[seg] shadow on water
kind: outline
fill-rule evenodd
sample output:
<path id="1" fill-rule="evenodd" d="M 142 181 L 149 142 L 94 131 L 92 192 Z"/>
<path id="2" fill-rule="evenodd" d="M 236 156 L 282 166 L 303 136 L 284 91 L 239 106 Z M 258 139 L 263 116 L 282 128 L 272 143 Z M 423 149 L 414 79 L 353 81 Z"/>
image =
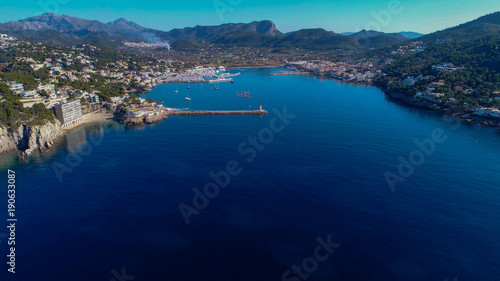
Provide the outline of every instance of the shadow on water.
<path id="1" fill-rule="evenodd" d="M 37 165 L 54 159 L 58 153 L 66 151 L 68 153 L 75 153 L 80 149 L 88 144 L 89 137 L 95 138 L 98 136 L 103 136 L 106 129 L 116 130 L 125 127 L 114 121 L 104 121 L 102 122 L 90 123 L 75 129 L 61 138 L 51 149 L 43 151 L 39 150 L 35 151 L 31 156 L 21 161 L 17 160 L 20 155 L 21 157 L 21 151 L 16 151 L 10 152 L 0 156 L 0 173 L 9 170 L 7 169 L 18 170 L 28 170 L 33 168 Z"/>

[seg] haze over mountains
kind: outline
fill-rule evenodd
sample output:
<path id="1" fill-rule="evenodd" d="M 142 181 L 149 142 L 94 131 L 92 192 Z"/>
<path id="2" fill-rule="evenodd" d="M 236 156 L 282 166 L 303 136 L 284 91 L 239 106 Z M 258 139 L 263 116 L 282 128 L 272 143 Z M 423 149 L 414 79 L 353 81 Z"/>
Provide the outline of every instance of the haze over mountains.
<path id="1" fill-rule="evenodd" d="M 364 30 L 354 33 L 337 34 L 320 28 L 314 29 L 304 29 L 284 34 L 280 32 L 272 21 L 256 21 L 249 23 L 231 23 L 214 26 L 199 26 L 163 31 L 144 27 L 122 18 L 109 23 L 50 13 L 17 21 L 11 21 L 0 25 L 0 31 L 24 39 L 59 45 L 72 45 L 82 43 L 89 43 L 100 44 L 112 47 L 119 46 L 125 41 L 139 42 L 143 41 L 152 43 L 167 42 L 185 48 L 196 48 L 205 43 L 223 44 L 229 46 L 233 46 L 285 48 L 291 47 L 315 50 L 340 49 L 349 50 L 384 47 L 405 40 L 417 39 L 430 43 L 465 38 L 500 31 L 500 12 L 496 12 L 458 26 L 426 35 L 413 32 L 387 33 L 369 30 Z"/>
<path id="2" fill-rule="evenodd" d="M 167 41 L 171 43 L 185 39 L 191 39 L 197 41 L 202 41 L 213 42 L 228 33 L 237 31 L 257 33 L 272 36 L 283 35 L 277 29 L 273 22 L 267 21 L 254 22 L 247 24 L 240 23 L 234 24 L 225 24 L 217 26 L 202 26 L 190 27 L 182 29 L 174 29 L 168 32 L 143 27 L 135 23 L 122 18 L 106 24 L 96 20 L 90 20 L 64 15 L 59 15 L 51 13 L 41 15 L 17 21 L 11 21 L 4 24 L 0 24 L 0 31 L 9 33 L 23 37 L 35 37 L 43 41 L 43 36 L 36 36 L 33 32 L 44 34 L 47 40 L 63 43 L 70 41 L 80 41 L 92 36 L 99 36 L 105 39 L 116 41 L 143 41 L 153 43 L 160 41 Z M 57 37 L 53 31 L 57 31 L 61 34 Z"/>
<path id="3" fill-rule="evenodd" d="M 166 41 L 170 43 L 187 40 L 183 43 L 193 45 L 197 42 L 217 43 L 232 45 L 265 46 L 286 46 L 295 45 L 304 47 L 308 42 L 318 44 L 318 48 L 322 49 L 329 45 L 335 45 L 339 48 L 352 48 L 361 46 L 374 47 L 369 44 L 360 44 L 355 39 L 321 29 L 306 29 L 284 34 L 278 30 L 272 21 L 257 21 L 246 24 L 242 23 L 232 23 L 215 26 L 198 26 L 168 31 L 162 31 L 143 27 L 135 23 L 122 18 L 106 24 L 96 20 L 90 20 L 64 15 L 59 15 L 51 13 L 41 15 L 17 21 L 12 21 L 0 25 L 0 31 L 14 35 L 22 38 L 54 44 L 64 45 L 82 43 L 94 43 L 119 44 L 125 41 L 143 41 L 153 43 Z M 388 34 L 372 31 L 362 31 L 351 37 L 357 38 L 380 37 L 373 40 L 377 46 L 384 42 L 395 43 L 391 37 L 401 40 L 407 39 L 403 36 L 396 34 Z M 361 37 L 362 32 L 368 33 Z"/>
<path id="4" fill-rule="evenodd" d="M 407 32 L 391 33 L 387 33 L 371 30 L 366 30 L 364 29 L 358 32 L 351 32 L 339 33 L 342 35 L 350 36 L 358 38 L 362 38 L 373 37 L 380 35 L 385 35 L 404 40 L 405 39 L 412 39 L 417 38 L 424 35 L 424 34 L 419 33 L 415 32 Z"/>

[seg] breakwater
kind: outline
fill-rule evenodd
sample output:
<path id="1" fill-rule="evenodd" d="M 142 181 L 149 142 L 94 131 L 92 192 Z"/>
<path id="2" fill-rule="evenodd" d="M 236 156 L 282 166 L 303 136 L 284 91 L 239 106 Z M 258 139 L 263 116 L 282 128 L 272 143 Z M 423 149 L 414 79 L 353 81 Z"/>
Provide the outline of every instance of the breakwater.
<path id="1" fill-rule="evenodd" d="M 172 110 L 170 111 L 165 111 L 159 112 L 154 115 L 150 116 L 132 117 L 124 116 L 115 118 L 121 123 L 127 125 L 134 125 L 151 124 L 160 122 L 170 116 L 196 116 L 235 115 L 261 115 L 268 114 L 268 111 L 264 110 L 239 110 L 217 111 L 204 110 L 196 111 L 188 111 Z"/>
<path id="2" fill-rule="evenodd" d="M 264 110 L 246 110 L 234 111 L 236 110 L 230 111 L 209 111 L 203 110 L 205 111 L 173 111 L 168 113 L 167 115 L 170 116 L 198 116 L 219 115 L 263 115 L 268 113 L 268 111 Z"/>

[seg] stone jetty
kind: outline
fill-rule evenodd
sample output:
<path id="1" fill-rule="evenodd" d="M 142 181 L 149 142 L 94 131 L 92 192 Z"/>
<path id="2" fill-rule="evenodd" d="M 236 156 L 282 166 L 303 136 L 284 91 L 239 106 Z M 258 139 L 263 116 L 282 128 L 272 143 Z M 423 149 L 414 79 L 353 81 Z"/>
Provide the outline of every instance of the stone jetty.
<path id="1" fill-rule="evenodd" d="M 267 114 L 270 112 L 260 109 L 262 110 L 239 110 L 217 111 L 202 110 L 198 111 L 181 111 L 179 110 L 163 111 L 152 116 L 131 117 L 123 116 L 117 120 L 124 125 L 132 125 L 151 124 L 160 122 L 170 116 L 204 116 L 227 115 L 262 115 Z"/>
<path id="2" fill-rule="evenodd" d="M 264 110 L 256 110 L 226 111 L 209 111 L 206 110 L 202 111 L 173 111 L 168 113 L 167 115 L 170 116 L 197 116 L 216 115 L 261 115 L 268 114 L 268 111 Z"/>

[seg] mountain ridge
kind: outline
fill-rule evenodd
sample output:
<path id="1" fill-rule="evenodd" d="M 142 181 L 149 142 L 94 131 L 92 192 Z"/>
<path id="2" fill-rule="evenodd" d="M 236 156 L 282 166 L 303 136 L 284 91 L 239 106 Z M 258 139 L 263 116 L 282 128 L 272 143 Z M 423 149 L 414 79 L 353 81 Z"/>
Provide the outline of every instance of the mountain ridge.
<path id="1" fill-rule="evenodd" d="M 85 40 L 87 34 L 92 34 L 101 36 L 105 39 L 112 41 L 143 41 L 151 43 L 155 43 L 159 41 L 168 41 L 170 44 L 183 39 L 192 39 L 196 41 L 204 41 L 213 42 L 228 33 L 236 31 L 242 31 L 258 33 L 273 36 L 277 36 L 282 34 L 276 27 L 272 21 L 254 21 L 250 23 L 231 23 L 214 26 L 202 26 L 188 27 L 181 29 L 173 29 L 169 31 L 163 31 L 144 27 L 123 17 L 108 23 L 104 23 L 97 20 L 91 20 L 65 15 L 60 15 L 53 13 L 46 13 L 41 15 L 28 18 L 17 21 L 11 21 L 0 25 L 0 31 L 9 32 L 22 37 L 27 34 L 33 35 L 33 32 L 59 31 L 64 39 L 58 41 L 74 41 Z M 43 40 L 40 35 L 37 39 Z"/>
<path id="2" fill-rule="evenodd" d="M 500 31 L 500 10 L 480 17 L 471 21 L 452 27 L 434 32 L 423 36 L 418 38 L 418 40 L 423 41 L 430 44 L 453 40 L 462 39 L 493 33 Z"/>
<path id="3" fill-rule="evenodd" d="M 23 39 L 59 45 L 71 45 L 85 43 L 100 44 L 111 47 L 122 46 L 124 41 L 153 43 L 164 42 L 172 43 L 181 42 L 175 46 L 194 50 L 196 46 L 202 46 L 206 43 L 234 46 L 275 48 L 298 48 L 312 50 L 353 50 L 385 47 L 406 40 L 422 41 L 429 45 L 442 42 L 493 33 L 500 31 L 500 12 L 494 12 L 471 21 L 449 28 L 425 35 L 414 32 L 387 33 L 370 30 L 363 30 L 353 33 L 345 33 L 339 34 L 320 28 L 303 29 L 283 34 L 272 21 L 266 20 L 247 23 L 227 23 L 219 25 L 178 28 L 167 31 L 163 31 L 144 27 L 122 17 L 108 23 L 52 13 L 48 13 L 16 21 L 10 21 L 4 24 L 0 24 L 0 31 Z"/>

